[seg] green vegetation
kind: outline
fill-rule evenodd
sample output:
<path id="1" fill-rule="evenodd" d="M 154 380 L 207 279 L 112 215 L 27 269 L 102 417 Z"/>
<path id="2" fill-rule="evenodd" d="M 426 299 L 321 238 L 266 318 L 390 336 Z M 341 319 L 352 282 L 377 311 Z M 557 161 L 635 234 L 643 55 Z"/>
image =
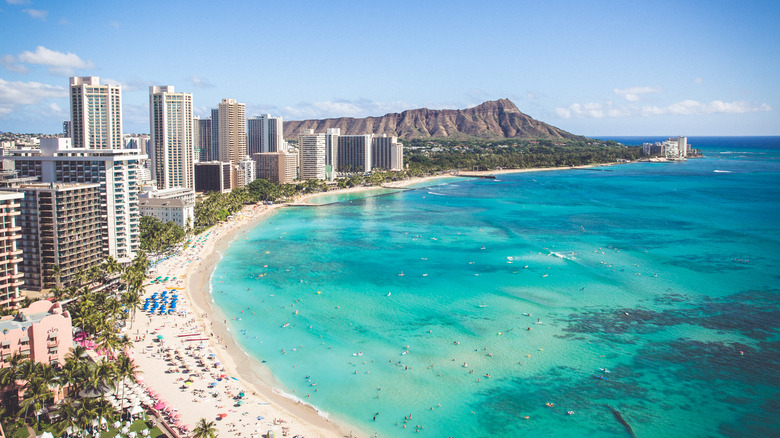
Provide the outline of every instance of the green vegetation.
<path id="1" fill-rule="evenodd" d="M 37 427 L 39 431 L 50 430 L 60 437 L 68 427 L 90 430 L 94 419 L 104 417 L 112 422 L 121 415 L 104 397 L 119 383 L 135 381 L 136 368 L 123 350 L 132 343 L 116 329 L 134 319 L 144 291 L 145 275 L 149 263 L 143 252 L 129 265 L 123 268 L 111 257 L 88 271 L 79 273 L 77 283 L 64 290 L 55 287 L 58 298 L 71 297 L 72 301 L 66 305 L 79 336 L 94 343 L 103 356 L 98 362 L 91 361 L 83 346 L 76 346 L 59 367 L 33 361 L 16 354 L 9 359 L 10 367 L 0 369 L 0 387 L 7 388 L 16 384 L 20 398 L 6 399 L 0 411 L 0 419 L 6 432 L 10 435 L 24 434 L 27 426 Z M 55 393 L 67 394 L 68 398 L 56 408 L 55 420 L 48 422 L 38 414 L 44 407 L 51 406 Z"/>
<path id="2" fill-rule="evenodd" d="M 141 250 L 153 253 L 158 253 L 168 249 L 183 241 L 185 237 L 185 230 L 180 226 L 173 222 L 163 222 L 152 216 L 141 216 L 139 225 L 140 231 L 140 246 Z"/>
<path id="3" fill-rule="evenodd" d="M 568 140 L 530 140 L 508 139 L 500 141 L 482 140 L 472 140 L 462 141 L 441 139 L 443 140 L 412 140 L 405 148 L 405 161 L 409 166 L 410 172 L 427 174 L 453 170 L 473 170 L 518 169 L 552 167 L 562 167 L 615 162 L 621 160 L 637 160 L 641 154 L 641 147 L 627 147 L 613 141 L 604 142 L 599 140 L 586 139 Z"/>

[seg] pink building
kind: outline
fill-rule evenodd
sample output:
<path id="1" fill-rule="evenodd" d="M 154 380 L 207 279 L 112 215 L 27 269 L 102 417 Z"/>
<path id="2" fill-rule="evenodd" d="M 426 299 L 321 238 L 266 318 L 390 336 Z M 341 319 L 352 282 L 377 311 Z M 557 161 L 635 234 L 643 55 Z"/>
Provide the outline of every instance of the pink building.
<path id="1" fill-rule="evenodd" d="M 25 358 L 29 358 L 34 361 L 55 365 L 63 364 L 73 345 L 72 326 L 71 316 L 68 311 L 64 311 L 58 302 L 53 303 L 46 300 L 41 300 L 31 304 L 28 308 L 22 309 L 14 316 L 7 316 L 0 318 L 0 367 L 9 367 L 8 361 L 14 353 L 19 353 Z"/>

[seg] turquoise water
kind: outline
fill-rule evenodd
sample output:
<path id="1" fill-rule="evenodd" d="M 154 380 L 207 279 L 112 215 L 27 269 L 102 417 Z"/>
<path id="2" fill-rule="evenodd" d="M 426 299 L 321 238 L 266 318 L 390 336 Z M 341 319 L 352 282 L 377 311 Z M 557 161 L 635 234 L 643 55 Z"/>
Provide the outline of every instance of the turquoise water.
<path id="1" fill-rule="evenodd" d="M 430 436 L 559 436 L 626 437 L 630 433 L 612 412 L 614 408 L 637 436 L 777 436 L 780 432 L 780 369 L 778 254 L 780 250 L 780 137 L 768 138 L 690 138 L 689 142 L 704 150 L 706 158 L 671 164 L 641 163 L 589 169 L 500 175 L 496 180 L 454 179 L 449 183 L 360 199 L 350 197 L 328 205 L 284 209 L 231 245 L 212 277 L 213 298 L 229 319 L 228 326 L 250 355 L 263 361 L 289 393 L 329 414 L 380 436 L 402 436 L 416 432 Z"/>

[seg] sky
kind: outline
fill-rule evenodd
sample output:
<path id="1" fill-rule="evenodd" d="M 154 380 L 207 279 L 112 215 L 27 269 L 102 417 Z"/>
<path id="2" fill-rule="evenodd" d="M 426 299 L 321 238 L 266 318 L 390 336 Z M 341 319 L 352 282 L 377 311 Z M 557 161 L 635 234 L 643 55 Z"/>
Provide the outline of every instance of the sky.
<path id="1" fill-rule="evenodd" d="M 124 133 L 149 133 L 148 92 L 150 85 L 173 85 L 177 91 L 192 92 L 196 115 L 206 118 L 224 97 L 246 104 L 246 117 L 268 113 L 291 121 L 312 118 L 377 116 L 414 108 L 461 109 L 502 98 L 511 99 L 523 113 L 572 133 L 585 136 L 780 135 L 780 1 L 680 1 L 520 0 L 475 2 L 454 0 L 330 1 L 90 1 L 0 0 L 0 132 L 58 133 L 69 116 L 68 86 L 70 76 L 99 76 L 101 82 L 122 85 Z"/>

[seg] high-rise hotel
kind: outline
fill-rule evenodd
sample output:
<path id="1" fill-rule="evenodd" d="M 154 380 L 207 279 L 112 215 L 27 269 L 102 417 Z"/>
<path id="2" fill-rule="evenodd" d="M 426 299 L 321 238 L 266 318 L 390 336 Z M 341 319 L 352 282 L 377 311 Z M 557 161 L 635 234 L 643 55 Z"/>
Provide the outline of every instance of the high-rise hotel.
<path id="1" fill-rule="evenodd" d="M 138 177 L 139 161 L 147 157 L 140 149 L 123 149 L 121 115 L 121 90 L 120 86 L 100 85 L 98 77 L 79 77 L 70 79 L 71 89 L 71 127 L 72 139 L 53 138 L 41 140 L 40 148 L 13 150 L 13 159 L 19 177 L 35 177 L 37 181 L 47 183 L 98 183 L 103 250 L 121 263 L 129 263 L 135 256 L 140 244 L 138 193 Z"/>
<path id="2" fill-rule="evenodd" d="M 326 179 L 326 134 L 321 133 L 315 134 L 313 129 L 307 129 L 298 136 L 298 145 L 300 157 L 300 179 L 303 180 L 315 179 L 322 180 Z"/>
<path id="3" fill-rule="evenodd" d="M 90 76 L 88 77 L 70 77 L 70 105 L 71 117 L 70 130 L 74 148 L 83 149 L 123 149 L 121 105 L 121 87 L 117 85 L 100 85 L 98 76 Z"/>
<path id="4" fill-rule="evenodd" d="M 245 105 L 241 103 L 237 103 L 234 99 L 223 99 L 218 108 L 218 137 L 219 161 L 231 163 L 233 169 L 232 182 L 231 187 L 240 187 L 235 183 L 239 182 L 236 173 L 239 162 L 247 156 L 246 131 Z"/>
<path id="5" fill-rule="evenodd" d="M 248 154 L 252 155 L 256 153 L 275 152 L 286 152 L 283 134 L 283 119 L 280 117 L 273 117 L 269 114 L 265 114 L 260 116 L 247 119 L 248 145 Z"/>
<path id="6" fill-rule="evenodd" d="M 150 108 L 150 118 L 152 177 L 157 183 L 157 188 L 161 190 L 168 189 L 175 187 L 194 188 L 194 181 L 193 177 L 195 156 L 192 105 L 193 101 L 191 93 L 174 92 L 174 86 L 151 86 L 149 90 Z"/>

